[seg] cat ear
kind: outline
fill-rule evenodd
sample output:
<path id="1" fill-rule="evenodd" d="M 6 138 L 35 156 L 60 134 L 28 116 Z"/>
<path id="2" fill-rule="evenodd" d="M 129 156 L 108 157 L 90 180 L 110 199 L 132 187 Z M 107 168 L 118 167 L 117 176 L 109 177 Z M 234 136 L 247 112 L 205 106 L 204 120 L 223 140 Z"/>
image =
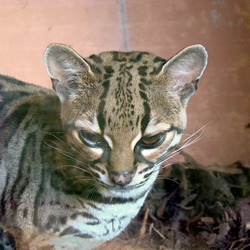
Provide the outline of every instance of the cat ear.
<path id="1" fill-rule="evenodd" d="M 50 44 L 45 51 L 44 56 L 44 62 L 48 73 L 52 81 L 53 87 L 62 102 L 70 96 L 78 84 L 82 84 L 85 78 L 90 78 L 93 74 L 87 62 L 71 48 L 65 45 L 59 44 Z"/>
<path id="2" fill-rule="evenodd" d="M 197 84 L 205 69 L 206 68 L 208 55 L 205 49 L 202 45 L 194 45 L 186 48 L 181 51 L 173 57 L 164 65 L 162 69 L 162 73 L 167 75 L 173 83 L 173 91 L 179 95 L 183 104 L 186 104 L 190 97 L 194 94 L 197 89 Z"/>

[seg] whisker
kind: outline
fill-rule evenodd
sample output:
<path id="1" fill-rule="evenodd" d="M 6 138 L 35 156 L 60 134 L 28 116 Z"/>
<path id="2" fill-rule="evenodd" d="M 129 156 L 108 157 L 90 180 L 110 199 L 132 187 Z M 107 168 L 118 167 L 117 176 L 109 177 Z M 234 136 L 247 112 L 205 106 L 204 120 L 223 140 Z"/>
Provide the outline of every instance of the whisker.
<path id="1" fill-rule="evenodd" d="M 62 144 L 67 145 L 65 142 L 65 141 L 62 140 L 62 139 L 55 135 L 55 133 L 64 133 L 62 132 L 52 132 L 54 133 L 50 132 L 44 132 L 44 134 L 52 136 L 57 140 L 61 142 Z"/>
<path id="2" fill-rule="evenodd" d="M 190 137 L 194 137 L 195 135 L 201 131 L 202 134 L 204 130 L 211 122 L 209 122 L 207 123 L 195 132 L 194 132 L 187 138 L 182 142 L 184 142 L 190 138 Z"/>
<path id="3" fill-rule="evenodd" d="M 169 154 L 167 152 L 158 158 L 156 163 L 157 165 L 161 165 L 161 168 L 165 168 L 172 164 L 169 164 L 162 166 L 165 162 L 179 154 L 185 148 L 197 142 L 202 138 L 205 127 L 210 123 L 208 123 L 206 124 L 195 132 L 190 135 L 182 142 L 183 144 L 175 150 Z"/>
<path id="4" fill-rule="evenodd" d="M 89 186 L 86 190 L 86 191 L 89 195 L 90 199 L 91 197 L 92 196 L 96 193 L 96 192 L 98 189 L 98 187 L 96 183 L 95 182 L 93 183 L 94 185 Z"/>
<path id="5" fill-rule="evenodd" d="M 53 133 L 49 132 L 45 132 L 44 134 L 47 134 L 53 136 L 59 143 L 60 141 L 60 144 L 68 147 L 69 146 L 67 142 L 63 141 L 62 139 L 55 135 L 54 136 L 54 131 Z M 81 156 L 83 159 L 88 160 L 87 156 L 83 154 L 82 153 L 82 152 L 78 150 L 78 152 Z M 61 149 L 61 147 L 59 147 L 59 146 L 55 141 L 51 140 L 49 141 L 54 144 L 59 148 Z M 57 132 L 60 133 L 64 133 L 62 132 Z"/>
<path id="6" fill-rule="evenodd" d="M 179 185 L 181 184 L 177 181 L 167 176 L 161 175 L 160 174 L 157 178 L 157 180 L 167 180 L 172 181 L 176 184 Z"/>
<path id="7" fill-rule="evenodd" d="M 57 167 L 56 166 L 56 170 L 66 168 L 74 168 L 86 173 L 87 173 L 91 172 L 87 170 L 82 168 L 75 165 L 73 165 L 67 164 L 69 165 L 65 165 Z M 86 166 L 87 168 L 87 165 Z"/>
<path id="8" fill-rule="evenodd" d="M 70 184 L 72 185 L 72 186 L 77 184 L 78 182 L 83 181 L 90 181 L 93 179 L 89 178 L 88 179 L 82 178 L 80 178 Z"/>
<path id="9" fill-rule="evenodd" d="M 45 144 L 50 147 L 54 149 L 68 158 L 72 160 L 80 165 L 82 165 L 80 164 L 84 165 L 84 163 L 78 160 L 72 155 L 61 148 L 59 147 L 58 146 L 55 142 L 51 141 L 57 146 L 53 146 L 52 144 L 48 144 L 48 143 L 44 141 Z"/>
<path id="10" fill-rule="evenodd" d="M 165 155 L 165 157 L 161 159 L 161 163 L 170 159 L 174 157 L 180 153 L 182 150 L 183 152 L 183 149 L 197 142 L 201 137 L 201 135 L 198 136 L 200 137 L 195 138 L 193 141 L 191 140 L 188 141 L 182 146 L 170 154 L 169 155 Z"/>

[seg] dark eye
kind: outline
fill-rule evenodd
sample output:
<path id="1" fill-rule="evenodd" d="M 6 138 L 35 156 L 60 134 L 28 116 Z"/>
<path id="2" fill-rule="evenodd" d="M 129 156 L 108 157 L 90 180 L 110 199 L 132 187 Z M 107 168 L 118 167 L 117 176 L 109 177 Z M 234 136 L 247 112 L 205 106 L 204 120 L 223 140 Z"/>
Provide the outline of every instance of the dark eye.
<path id="1" fill-rule="evenodd" d="M 90 147 L 103 147 L 105 143 L 105 141 L 102 135 L 97 134 L 84 131 L 85 130 L 80 130 L 78 133 L 80 138 L 84 144 Z"/>
<path id="2" fill-rule="evenodd" d="M 156 148 L 157 147 L 161 145 L 165 139 L 166 137 L 166 133 L 159 133 L 159 134 L 147 136 L 141 138 L 141 146 L 146 149 Z"/>

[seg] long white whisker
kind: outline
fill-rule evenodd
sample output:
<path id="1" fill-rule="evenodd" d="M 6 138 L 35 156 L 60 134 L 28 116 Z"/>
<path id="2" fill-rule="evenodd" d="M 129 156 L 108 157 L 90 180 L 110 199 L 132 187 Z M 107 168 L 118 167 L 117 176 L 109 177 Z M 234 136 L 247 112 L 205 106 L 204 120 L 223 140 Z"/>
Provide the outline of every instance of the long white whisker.
<path id="1" fill-rule="evenodd" d="M 170 154 L 169 155 L 165 155 L 165 156 L 162 160 L 161 158 L 161 162 L 166 161 L 172 158 L 178 154 L 185 148 L 195 143 L 200 140 L 200 138 L 203 136 L 201 135 L 200 135 L 192 141 L 191 139 L 188 141 L 182 146 Z"/>
<path id="2" fill-rule="evenodd" d="M 182 141 L 184 142 L 192 137 L 196 136 L 195 135 L 201 131 L 202 134 L 204 130 L 211 122 L 209 122 L 203 126 L 195 132 L 190 135 L 189 137 Z"/>
<path id="3" fill-rule="evenodd" d="M 182 151 L 183 151 L 183 149 L 197 142 L 202 138 L 204 129 L 208 124 L 208 123 L 202 127 L 192 134 L 182 142 L 185 143 L 182 145 L 174 151 L 169 154 L 164 154 L 160 157 L 158 159 L 156 163 L 158 165 L 162 165 L 168 160 L 174 157 Z M 165 168 L 172 164 L 169 164 L 167 165 L 162 166 L 162 168 Z"/>

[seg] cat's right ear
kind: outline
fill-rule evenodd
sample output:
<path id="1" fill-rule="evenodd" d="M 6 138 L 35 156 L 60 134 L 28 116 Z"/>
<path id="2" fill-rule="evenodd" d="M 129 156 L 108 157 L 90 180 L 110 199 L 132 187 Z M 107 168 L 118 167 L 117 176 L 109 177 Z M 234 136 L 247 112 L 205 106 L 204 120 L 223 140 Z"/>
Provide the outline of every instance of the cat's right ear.
<path id="1" fill-rule="evenodd" d="M 65 45 L 61 44 L 50 44 L 45 51 L 44 56 L 44 62 L 48 73 L 52 81 L 53 87 L 62 102 L 66 100 L 72 95 L 74 94 L 74 89 L 76 89 L 78 84 L 83 84 L 84 79 L 88 79 L 94 76 L 87 62 L 78 54 L 71 48 Z"/>

